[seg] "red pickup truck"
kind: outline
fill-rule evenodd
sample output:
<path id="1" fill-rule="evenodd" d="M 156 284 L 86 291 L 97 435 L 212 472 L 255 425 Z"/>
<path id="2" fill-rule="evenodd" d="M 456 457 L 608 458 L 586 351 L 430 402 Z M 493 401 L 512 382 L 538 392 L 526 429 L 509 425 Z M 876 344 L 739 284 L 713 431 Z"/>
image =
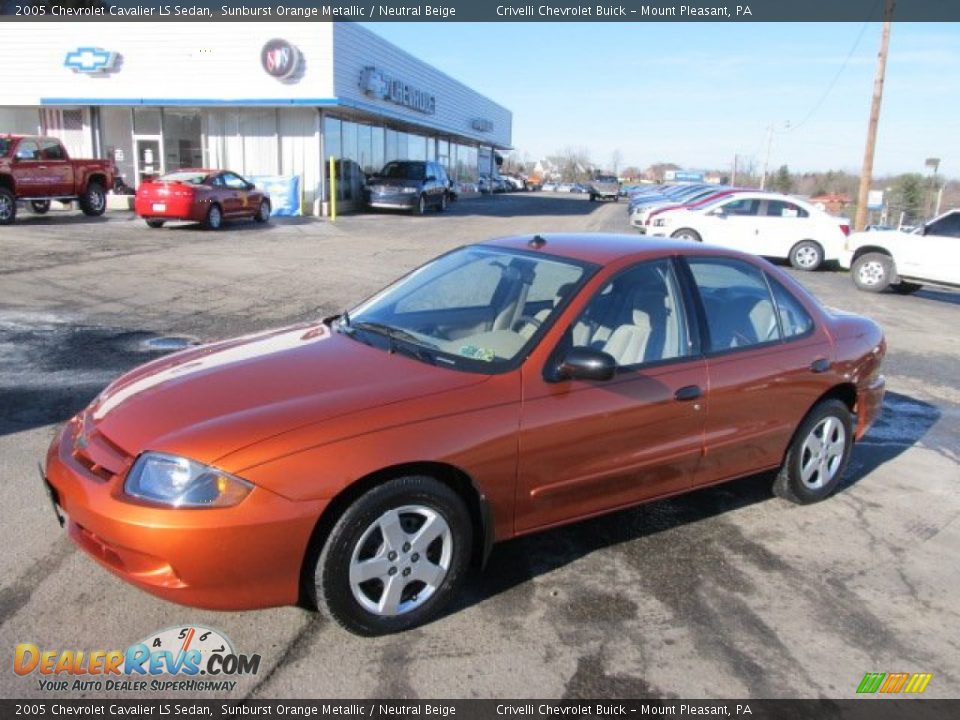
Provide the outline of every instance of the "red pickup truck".
<path id="1" fill-rule="evenodd" d="M 63 145 L 54 137 L 7 135 L 0 135 L 0 225 L 12 224 L 16 218 L 17 201 L 29 201 L 35 213 L 44 213 L 49 209 L 52 199 L 67 203 L 76 200 L 85 215 L 100 216 L 106 208 L 106 191 L 113 187 L 116 170 L 112 162 L 104 160 L 70 159 Z"/>

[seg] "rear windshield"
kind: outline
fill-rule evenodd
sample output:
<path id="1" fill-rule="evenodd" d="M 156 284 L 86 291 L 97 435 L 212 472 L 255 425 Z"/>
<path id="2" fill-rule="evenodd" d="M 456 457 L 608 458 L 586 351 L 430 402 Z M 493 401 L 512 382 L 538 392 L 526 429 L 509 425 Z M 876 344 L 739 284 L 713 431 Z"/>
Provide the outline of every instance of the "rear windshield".
<path id="1" fill-rule="evenodd" d="M 173 172 L 160 177 L 159 182 L 176 182 L 195 185 L 203 185 L 209 176 L 208 174 L 196 172 Z"/>
<path id="2" fill-rule="evenodd" d="M 0 157 L 3 157 L 7 155 L 13 142 L 6 138 L 0 138 Z"/>
<path id="3" fill-rule="evenodd" d="M 384 166 L 380 174 L 381 177 L 390 178 L 398 178 L 416 180 L 423 180 L 425 176 L 425 164 L 418 162 L 391 162 Z"/>

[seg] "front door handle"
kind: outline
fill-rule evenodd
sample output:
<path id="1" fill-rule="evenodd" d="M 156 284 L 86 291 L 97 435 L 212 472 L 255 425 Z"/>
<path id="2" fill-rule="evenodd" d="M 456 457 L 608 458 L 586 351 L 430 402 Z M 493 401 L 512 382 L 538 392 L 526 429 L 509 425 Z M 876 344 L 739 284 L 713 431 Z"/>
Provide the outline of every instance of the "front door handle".
<path id="1" fill-rule="evenodd" d="M 700 387 L 696 385 L 688 385 L 690 386 L 685 386 L 679 389 L 675 392 L 675 399 L 679 401 L 690 401 L 701 397 L 702 391 Z"/>
<path id="2" fill-rule="evenodd" d="M 810 366 L 810 370 L 814 373 L 822 373 L 828 371 L 830 368 L 830 362 L 825 358 L 818 358 L 812 362 Z"/>

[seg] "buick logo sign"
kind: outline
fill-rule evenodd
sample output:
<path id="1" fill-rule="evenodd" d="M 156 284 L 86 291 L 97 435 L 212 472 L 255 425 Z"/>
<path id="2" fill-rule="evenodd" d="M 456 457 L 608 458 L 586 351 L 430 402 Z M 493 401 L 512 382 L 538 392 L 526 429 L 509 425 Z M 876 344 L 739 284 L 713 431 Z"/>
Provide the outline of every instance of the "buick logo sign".
<path id="1" fill-rule="evenodd" d="M 298 69 L 300 65 L 300 52 L 290 43 L 282 39 L 272 39 L 263 45 L 261 52 L 261 64 L 266 72 L 277 79 L 284 80 L 289 79 Z"/>

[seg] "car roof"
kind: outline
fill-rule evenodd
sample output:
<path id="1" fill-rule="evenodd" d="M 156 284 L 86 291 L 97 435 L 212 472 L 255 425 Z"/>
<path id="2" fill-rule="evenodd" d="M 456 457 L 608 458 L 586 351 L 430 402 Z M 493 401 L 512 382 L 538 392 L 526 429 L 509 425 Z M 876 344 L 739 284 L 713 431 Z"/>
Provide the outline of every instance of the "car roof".
<path id="1" fill-rule="evenodd" d="M 533 235 L 520 235 L 497 238 L 479 244 L 486 246 L 528 251 L 540 251 L 546 254 L 569 258 L 578 261 L 604 265 L 623 260 L 636 261 L 679 254 L 687 254 L 695 250 L 699 254 L 721 255 L 735 257 L 752 257 L 739 252 L 683 240 L 627 234 L 601 233 L 544 233 Z"/>

